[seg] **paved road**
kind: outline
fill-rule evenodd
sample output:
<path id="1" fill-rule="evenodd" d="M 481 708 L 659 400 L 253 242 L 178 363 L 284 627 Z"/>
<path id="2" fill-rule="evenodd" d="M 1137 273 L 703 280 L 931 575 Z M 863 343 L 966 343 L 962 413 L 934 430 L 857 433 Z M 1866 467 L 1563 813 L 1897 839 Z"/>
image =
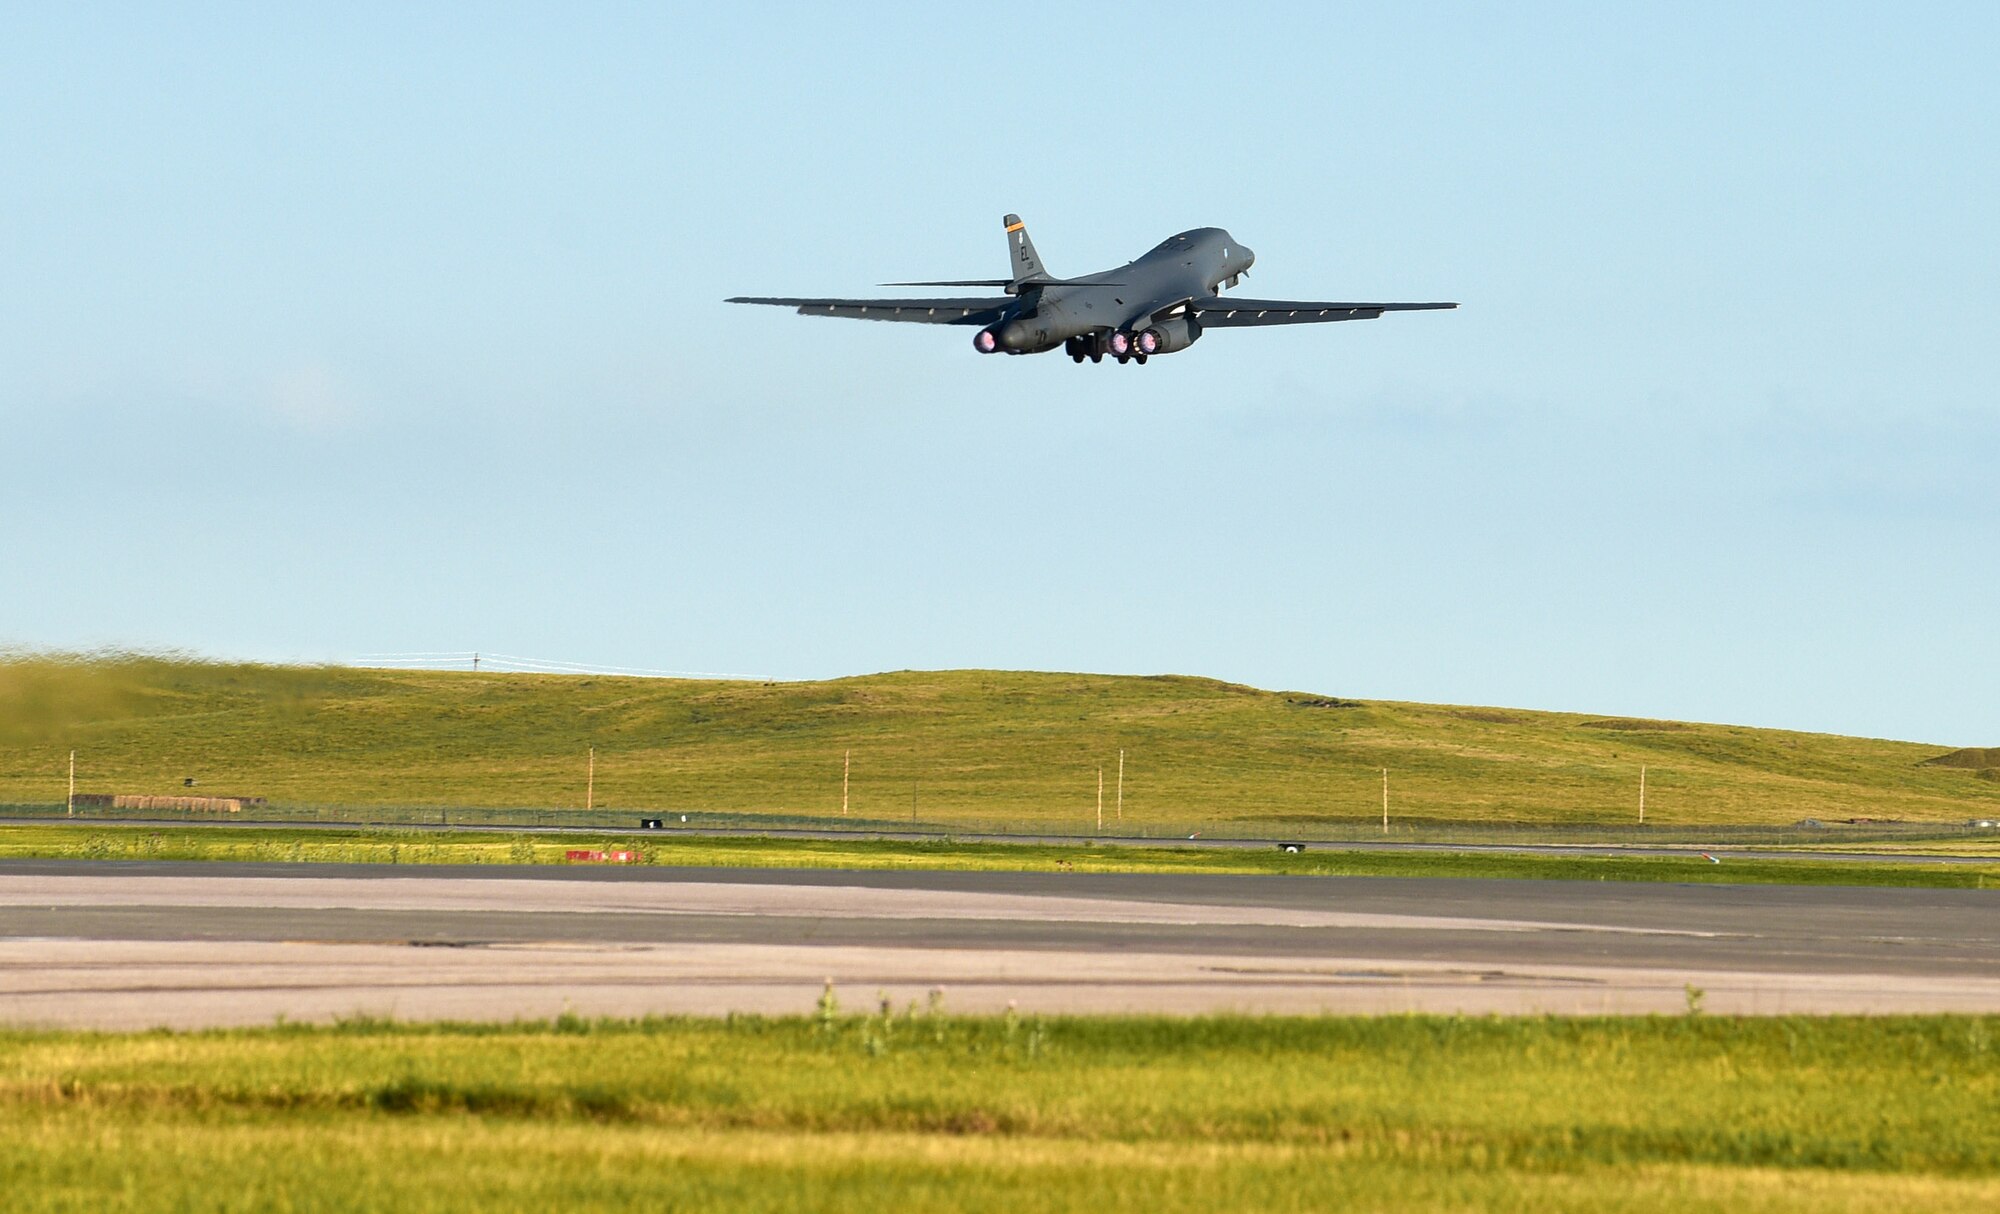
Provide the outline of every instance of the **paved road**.
<path id="1" fill-rule="evenodd" d="M 1480 880 L 1133 874 L 861 872 L 832 870 L 458 867 L 43 861 L 0 861 L 0 1022 L 114 1027 L 246 1023 L 365 1014 L 492 1019 L 557 1014 L 807 1012 L 829 976 L 851 1000 L 919 999 L 938 986 L 961 1011 L 1018 1005 L 1044 1011 L 1683 1011 L 1692 985 L 1714 1012 L 2000 1010 L 2000 891 Z"/>

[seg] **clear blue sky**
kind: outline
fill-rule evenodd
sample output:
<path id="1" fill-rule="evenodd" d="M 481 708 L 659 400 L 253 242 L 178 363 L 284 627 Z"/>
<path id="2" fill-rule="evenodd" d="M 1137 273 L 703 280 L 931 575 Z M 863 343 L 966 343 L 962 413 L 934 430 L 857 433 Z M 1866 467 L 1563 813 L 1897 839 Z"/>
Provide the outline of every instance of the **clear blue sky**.
<path id="1" fill-rule="evenodd" d="M 1058 6 L 12 6 L 0 32 L 0 643 L 180 647 L 215 656 L 315 660 L 389 651 L 487 649 L 581 662 L 803 677 L 960 666 L 1187 673 L 1335 694 L 1679 717 L 2000 746 L 2000 412 L 1992 385 L 2000 302 L 2000 19 L 1992 5 L 1564 5 L 1281 5 L 1196 17 Z M 965 330 L 818 320 L 721 304 L 731 293 L 865 293 L 884 280 L 1000 274 L 1004 211 L 1019 211 L 1059 274 L 1116 265 L 1183 227 L 1224 225 L 1260 254 L 1249 290 L 1275 296 L 1462 300 L 1460 311 L 1321 327 L 1221 333 L 1144 368 L 974 355 Z"/>

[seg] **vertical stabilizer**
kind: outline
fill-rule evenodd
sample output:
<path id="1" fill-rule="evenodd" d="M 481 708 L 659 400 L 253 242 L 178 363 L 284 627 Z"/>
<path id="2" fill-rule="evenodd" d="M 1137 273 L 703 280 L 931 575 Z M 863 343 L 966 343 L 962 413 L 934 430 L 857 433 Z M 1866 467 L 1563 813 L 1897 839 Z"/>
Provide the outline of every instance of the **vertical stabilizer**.
<path id="1" fill-rule="evenodd" d="M 1012 279 L 1011 285 L 1015 293 L 1025 284 L 1050 278 L 1025 229 L 1024 223 L 1018 215 L 1008 214 L 1003 218 L 1009 244 Z"/>

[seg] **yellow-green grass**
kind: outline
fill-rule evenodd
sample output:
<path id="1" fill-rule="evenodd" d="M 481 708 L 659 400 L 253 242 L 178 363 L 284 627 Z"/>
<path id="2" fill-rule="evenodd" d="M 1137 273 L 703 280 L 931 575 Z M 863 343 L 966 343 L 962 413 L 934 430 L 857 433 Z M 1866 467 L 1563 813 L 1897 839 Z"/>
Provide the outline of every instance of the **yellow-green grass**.
<path id="1" fill-rule="evenodd" d="M 1992 1209 L 2000 1196 L 2000 1020 L 1993 1017 L 1511 1020 L 1430 1017 L 1197 1020 L 964 1018 L 913 1010 L 861 1016 L 468 1027 L 379 1024 L 199 1034 L 0 1034 L 0 1177 L 9 1209 L 886 1209 L 1155 1211 L 1233 1209 Z"/>
<path id="2" fill-rule="evenodd" d="M 840 817 L 844 755 L 852 752 L 849 822 L 910 821 L 949 828 L 1092 828 L 1101 768 L 1108 830 L 1308 829 L 1380 814 L 1382 769 L 1388 768 L 1397 822 L 1607 824 L 1636 819 L 1640 766 L 1647 767 L 1647 820 L 1658 825 L 1769 824 L 1865 817 L 1948 823 L 2000 815 L 2000 783 L 1977 771 L 1923 765 L 1946 747 L 1759 729 L 1374 701 L 1349 707 L 1322 694 L 1269 692 L 1198 678 L 967 671 L 887 674 L 820 682 L 758 683 L 234 665 L 132 657 L 78 660 L 26 657 L 0 663 L 0 803 L 60 805 L 72 748 L 83 792 L 165 794 L 185 792 L 256 795 L 291 805 L 577 808 L 585 802 L 587 748 L 596 747 L 596 806 Z M 1126 753 L 1122 814 L 1116 797 L 1119 752 Z"/>
<path id="3" fill-rule="evenodd" d="M 2000 889 L 2000 861 L 1985 863 L 1734 857 L 1713 862 L 1696 853 L 1674 856 L 1604 856 L 1476 851 L 1366 851 L 1314 846 L 1293 855 L 1274 847 L 1252 849 L 1074 843 L 1024 843 L 680 836 L 600 836 L 414 829 L 371 830 L 271 827 L 180 827 L 18 824 L 0 824 L 0 857 L 116 861 L 190 861 L 436 865 L 544 865 L 564 863 L 567 850 L 635 850 L 639 863 L 654 865 L 885 870 L 1221 873 L 1315 876 L 1382 876 L 1896 886 L 1935 888 Z"/>
<path id="4" fill-rule="evenodd" d="M 1908 841 L 1888 839 L 1871 842 L 1836 842 L 1805 845 L 1799 850 L 1832 855 L 1847 853 L 1875 853 L 1914 857 L 1930 856 L 1943 857 L 1990 857 L 2000 853 L 2000 835 L 1982 832 L 1982 834 L 1954 840 L 1937 839 Z"/>

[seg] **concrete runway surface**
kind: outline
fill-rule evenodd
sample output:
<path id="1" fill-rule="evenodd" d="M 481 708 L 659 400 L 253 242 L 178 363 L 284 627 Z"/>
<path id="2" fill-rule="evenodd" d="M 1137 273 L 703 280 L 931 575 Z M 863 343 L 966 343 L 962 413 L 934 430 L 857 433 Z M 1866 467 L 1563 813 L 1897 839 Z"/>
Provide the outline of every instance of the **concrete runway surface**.
<path id="1" fill-rule="evenodd" d="M 488 1020 L 583 1015 L 809 1013 L 829 977 L 849 1008 L 923 1000 L 939 987 L 950 1010 L 1052 1012 L 1684 1012 L 1692 985 L 1716 1013 L 2000 1011 L 2000 891 L 1481 880 L 1141 874 L 955 873 L 732 869 L 451 867 L 43 861 L 0 861 L 0 1023 L 105 1028 L 176 1027 L 323 1020 L 349 1015 Z"/>

